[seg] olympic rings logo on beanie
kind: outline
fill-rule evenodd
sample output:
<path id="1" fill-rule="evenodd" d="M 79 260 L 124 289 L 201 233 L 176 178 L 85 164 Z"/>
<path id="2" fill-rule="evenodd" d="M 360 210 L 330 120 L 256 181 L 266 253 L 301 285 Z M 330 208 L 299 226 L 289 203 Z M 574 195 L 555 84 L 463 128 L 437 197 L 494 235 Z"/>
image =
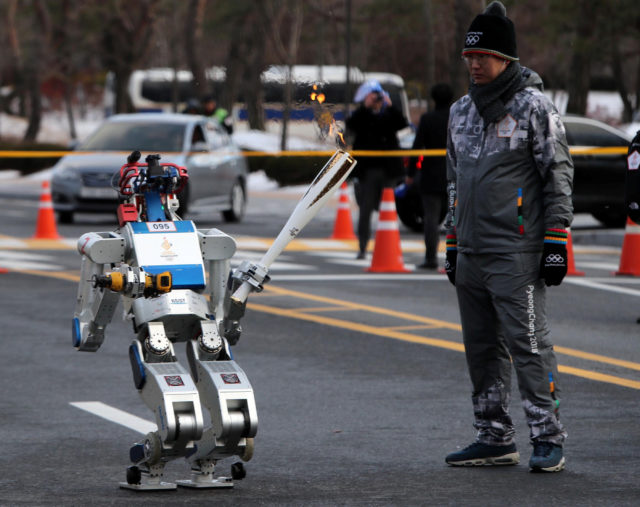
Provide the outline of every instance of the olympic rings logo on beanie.
<path id="1" fill-rule="evenodd" d="M 466 42 L 466 46 L 470 46 L 474 45 L 478 43 L 482 34 L 482 32 L 469 32 L 468 34 L 467 32 Z"/>

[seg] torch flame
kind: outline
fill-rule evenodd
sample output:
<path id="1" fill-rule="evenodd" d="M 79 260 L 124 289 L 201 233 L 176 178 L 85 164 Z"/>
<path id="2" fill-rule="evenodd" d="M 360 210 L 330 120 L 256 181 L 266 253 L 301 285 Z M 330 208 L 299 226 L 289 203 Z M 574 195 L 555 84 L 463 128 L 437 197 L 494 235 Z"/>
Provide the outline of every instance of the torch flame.
<path id="1" fill-rule="evenodd" d="M 334 136 L 336 144 L 340 148 L 346 148 L 346 142 L 343 134 L 337 125 L 335 119 L 333 119 L 329 129 L 329 135 Z"/>
<path id="2" fill-rule="evenodd" d="M 327 99 L 326 98 L 325 94 L 318 92 L 318 86 L 317 84 L 313 84 L 312 88 L 312 92 L 311 92 L 309 97 L 311 101 L 316 101 L 320 104 L 325 103 L 323 102 Z"/>

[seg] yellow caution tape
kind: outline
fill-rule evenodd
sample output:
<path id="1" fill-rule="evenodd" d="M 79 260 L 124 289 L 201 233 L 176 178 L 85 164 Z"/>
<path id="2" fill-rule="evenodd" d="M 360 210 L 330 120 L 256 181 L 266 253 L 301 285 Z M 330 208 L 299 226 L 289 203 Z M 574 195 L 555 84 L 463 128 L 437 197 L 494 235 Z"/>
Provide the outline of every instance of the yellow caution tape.
<path id="1" fill-rule="evenodd" d="M 353 150 L 348 152 L 355 157 L 415 157 L 419 156 L 432 157 L 440 157 L 446 155 L 446 150 L 442 149 L 412 150 Z M 329 157 L 335 152 L 331 150 L 288 150 L 286 151 L 252 151 L 230 152 L 214 152 L 219 155 L 227 156 L 239 153 L 247 157 Z M 68 155 L 85 155 L 96 152 L 67 151 L 4 151 L 0 151 L 0 158 L 53 158 Z M 575 155 L 626 155 L 629 147 L 597 147 L 579 146 L 570 148 L 570 154 Z M 109 152 L 127 155 L 130 152 Z M 171 154 L 177 152 L 161 152 L 165 154 Z"/>

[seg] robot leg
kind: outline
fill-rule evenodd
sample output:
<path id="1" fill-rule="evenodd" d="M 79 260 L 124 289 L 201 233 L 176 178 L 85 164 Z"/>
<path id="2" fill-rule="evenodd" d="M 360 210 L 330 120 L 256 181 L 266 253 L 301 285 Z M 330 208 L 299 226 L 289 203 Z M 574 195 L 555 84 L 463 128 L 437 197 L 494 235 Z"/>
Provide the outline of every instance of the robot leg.
<path id="1" fill-rule="evenodd" d="M 175 489 L 176 484 L 163 482 L 162 477 L 164 467 L 167 462 L 185 456 L 194 451 L 194 442 L 201 438 L 203 430 L 203 419 L 198 390 L 187 370 L 177 362 L 172 345 L 164 331 L 164 325 L 160 322 L 149 322 L 141 331 L 138 339 L 131 344 L 129 351 L 135 384 L 147 406 L 154 411 L 158 430 L 147 435 L 144 440 L 133 445 L 130 451 L 130 457 L 134 465 L 127 470 L 127 483 L 119 483 L 122 488 L 140 490 Z"/>
<path id="2" fill-rule="evenodd" d="M 203 321 L 201 337 L 187 343 L 187 354 L 192 374 L 203 403 L 210 413 L 211 427 L 206 429 L 194 449 L 186 456 L 192 467 L 191 479 L 176 482 L 181 486 L 201 488 L 224 487 L 233 487 L 232 479 L 242 479 L 246 474 L 240 461 L 231 466 L 231 477 L 214 477 L 215 463 L 227 457 L 238 456 L 245 461 L 251 460 L 258 422 L 256 406 L 252 387 L 246 375 L 235 361 L 231 360 L 227 342 L 219 336 L 217 324 L 211 321 Z"/>

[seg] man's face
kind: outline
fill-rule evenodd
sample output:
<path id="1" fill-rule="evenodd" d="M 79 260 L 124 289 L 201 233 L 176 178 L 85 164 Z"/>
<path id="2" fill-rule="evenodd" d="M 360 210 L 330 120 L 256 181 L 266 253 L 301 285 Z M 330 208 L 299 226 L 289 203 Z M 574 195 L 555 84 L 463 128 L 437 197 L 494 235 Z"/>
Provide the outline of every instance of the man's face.
<path id="1" fill-rule="evenodd" d="M 468 53 L 463 58 L 466 64 L 472 79 L 476 85 L 484 85 L 490 83 L 500 75 L 507 67 L 509 63 L 508 61 L 495 56 L 482 53 Z"/>

